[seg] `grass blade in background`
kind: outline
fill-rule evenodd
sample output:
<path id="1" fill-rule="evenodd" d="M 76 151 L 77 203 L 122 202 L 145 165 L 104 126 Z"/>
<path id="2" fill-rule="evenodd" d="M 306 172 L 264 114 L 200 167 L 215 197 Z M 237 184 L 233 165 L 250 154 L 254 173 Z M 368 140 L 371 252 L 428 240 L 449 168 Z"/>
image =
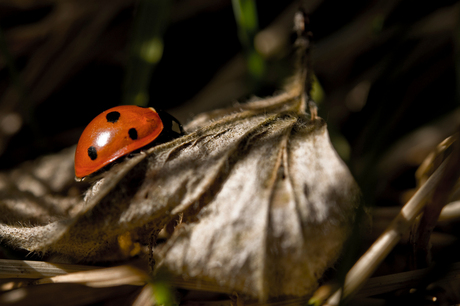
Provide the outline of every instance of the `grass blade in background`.
<path id="1" fill-rule="evenodd" d="M 232 0 L 233 9 L 238 29 L 238 33 L 239 39 L 243 47 L 247 63 L 248 73 L 251 79 L 257 83 L 260 83 L 264 75 L 266 68 L 266 64 L 264 59 L 257 51 L 254 47 L 254 38 L 258 31 L 258 19 L 255 0 Z"/>
<path id="2" fill-rule="evenodd" d="M 141 106 L 147 106 L 149 99 L 148 89 L 151 75 L 156 65 L 161 59 L 163 51 L 163 34 L 169 19 L 171 5 L 169 0 L 142 0 L 137 8 L 135 24 L 133 29 L 129 53 L 129 61 L 125 78 L 125 86 L 123 104 L 133 104 Z"/>

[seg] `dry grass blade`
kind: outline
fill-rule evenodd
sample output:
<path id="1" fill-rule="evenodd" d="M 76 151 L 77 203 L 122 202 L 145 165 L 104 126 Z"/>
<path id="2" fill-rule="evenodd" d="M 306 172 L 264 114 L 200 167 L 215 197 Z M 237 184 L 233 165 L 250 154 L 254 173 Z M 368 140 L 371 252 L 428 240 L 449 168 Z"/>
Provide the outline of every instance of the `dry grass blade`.
<path id="1" fill-rule="evenodd" d="M 34 282 L 35 285 L 53 283 L 74 283 L 83 284 L 87 286 L 100 288 L 101 287 L 110 287 L 124 285 L 133 285 L 140 286 L 145 284 L 150 279 L 148 275 L 143 271 L 128 265 L 123 265 L 114 267 L 72 273 L 46 278 L 40 279 Z"/>
<path id="2" fill-rule="evenodd" d="M 439 182 L 443 180 L 446 169 L 453 160 L 449 158 L 441 164 L 437 170 L 433 174 L 419 190 L 414 195 L 401 211 L 391 224 L 349 271 L 346 277 L 342 294 L 340 289 L 328 300 L 328 305 L 338 305 L 340 299 L 347 299 L 359 289 L 398 242 L 402 234 L 406 232 L 413 223 L 415 219 L 423 210 L 426 200 L 438 186 Z"/>
<path id="3" fill-rule="evenodd" d="M 54 263 L 39 261 L 16 260 L 12 260 L 0 259 L 0 279 L 9 278 L 36 278 L 51 277 L 59 275 L 64 275 L 69 273 L 85 271 L 97 269 L 97 267 L 81 265 L 65 264 Z"/>
<path id="4" fill-rule="evenodd" d="M 422 268 L 428 266 L 431 262 L 431 244 L 430 246 L 431 235 L 443 208 L 447 204 L 452 193 L 452 191 L 459 177 L 458 170 L 460 167 L 460 147 L 457 138 L 452 136 L 449 142 L 453 143 L 449 147 L 451 150 L 449 167 L 446 168 L 446 171 L 443 175 L 443 181 L 436 189 L 432 197 L 428 201 L 426 205 L 418 227 L 415 234 L 412 238 L 414 257 L 412 263 L 415 267 Z M 447 155 L 444 151 L 442 155 Z"/>
<path id="5" fill-rule="evenodd" d="M 439 217 L 438 221 L 442 221 L 455 220 L 460 218 L 460 201 L 456 201 L 448 204 L 443 208 Z"/>
<path id="6" fill-rule="evenodd" d="M 101 268 L 88 266 L 64 264 L 57 264 L 46 262 L 23 261 L 17 260 L 1 260 L 0 278 L 17 278 L 21 279 L 34 278 L 41 278 L 31 282 L 16 282 L 4 283 L 0 288 L 6 292 L 0 295 L 0 301 L 2 305 L 63 305 L 83 305 L 120 296 L 128 297 L 133 290 L 133 286 L 143 286 L 151 279 L 145 272 L 131 266 L 125 265 L 108 268 Z M 151 305 L 152 294 L 141 299 L 144 303 L 138 305 Z M 62 296 L 57 292 L 63 288 L 68 288 L 68 295 Z M 83 295 L 90 297 L 82 298 Z M 45 278 L 42 276 L 51 276 Z M 98 288 L 97 290 L 90 288 Z"/>

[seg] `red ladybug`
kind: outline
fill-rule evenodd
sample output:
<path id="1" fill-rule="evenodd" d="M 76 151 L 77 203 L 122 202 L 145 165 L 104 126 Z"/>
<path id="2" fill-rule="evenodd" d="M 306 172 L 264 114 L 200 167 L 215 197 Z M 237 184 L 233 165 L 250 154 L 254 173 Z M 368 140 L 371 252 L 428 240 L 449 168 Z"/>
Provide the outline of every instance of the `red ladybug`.
<path id="1" fill-rule="evenodd" d="M 166 113 L 160 112 L 160 114 L 152 108 L 147 108 L 131 105 L 124 105 L 115 107 L 105 111 L 93 119 L 84 130 L 77 145 L 75 156 L 75 175 L 79 179 L 89 175 L 101 169 L 121 157 L 145 146 L 157 139 L 160 135 L 164 135 L 164 140 L 168 140 L 183 134 L 182 128 L 179 122 L 174 118 Z"/>

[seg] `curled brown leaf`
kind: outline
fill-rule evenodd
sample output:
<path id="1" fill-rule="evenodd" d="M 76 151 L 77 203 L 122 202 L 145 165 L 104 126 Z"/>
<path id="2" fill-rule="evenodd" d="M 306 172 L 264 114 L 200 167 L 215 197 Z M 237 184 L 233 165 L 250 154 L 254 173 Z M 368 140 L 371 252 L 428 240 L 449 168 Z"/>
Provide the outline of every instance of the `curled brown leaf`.
<path id="1" fill-rule="evenodd" d="M 216 282 L 223 286 L 263 299 L 273 296 L 288 295 L 300 296 L 310 293 L 317 285 L 317 280 L 336 259 L 348 234 L 358 201 L 359 191 L 351 175 L 330 144 L 325 122 L 320 118 L 312 120 L 305 115 L 290 111 L 278 113 L 257 115 L 253 109 L 249 127 L 225 149 L 231 154 L 219 155 L 220 163 L 213 163 L 214 167 L 206 167 L 206 175 L 213 175 L 205 194 L 197 201 L 184 206 L 178 206 L 173 212 L 194 216 L 193 221 L 181 227 L 165 245 L 155 249 L 159 265 L 177 274 Z M 199 213 L 195 214 L 198 207 L 204 207 Z"/>
<path id="2" fill-rule="evenodd" d="M 183 214 L 183 224 L 164 245 L 158 246 L 154 251 L 159 265 L 176 274 L 211 280 L 223 286 L 263 299 L 271 296 L 308 294 L 316 287 L 318 278 L 336 260 L 347 237 L 358 201 L 359 191 L 351 175 L 330 144 L 325 121 L 317 117 L 312 119 L 300 110 L 301 99 L 296 95 L 282 94 L 278 96 L 206 115 L 187 125 L 191 133 L 173 141 L 154 147 L 143 153 L 116 165 L 88 191 L 80 210 L 75 216 L 40 226 L 28 227 L 0 225 L 3 240 L 13 246 L 35 252 L 58 254 L 80 262 L 92 262 L 123 259 L 131 255 L 120 248 L 119 237 L 129 232 L 133 243 L 147 244 L 170 221 Z"/>
<path id="3" fill-rule="evenodd" d="M 28 227 L 0 224 L 0 238 L 10 246 L 44 254 L 57 254 L 78 262 L 96 262 L 126 259 L 145 249 L 139 245 L 154 245 L 159 232 L 166 227 L 173 236 L 153 249 L 157 272 L 164 269 L 174 274 L 219 284 L 225 292 L 236 291 L 261 300 L 277 296 L 306 296 L 314 290 L 320 277 L 337 259 L 348 236 L 359 201 L 360 192 L 346 165 L 341 161 L 330 142 L 325 121 L 317 116 L 314 104 L 308 100 L 305 90 L 307 76 L 305 51 L 309 44 L 308 35 L 304 36 L 303 14 L 297 14 L 296 25 L 298 32 L 299 69 L 286 92 L 271 97 L 200 115 L 186 126 L 187 135 L 149 149 L 114 166 L 88 190 L 85 197 L 67 217 L 47 224 Z M 304 110 L 307 104 L 311 109 L 310 117 Z M 177 220 L 181 220 L 180 226 L 172 229 Z"/>

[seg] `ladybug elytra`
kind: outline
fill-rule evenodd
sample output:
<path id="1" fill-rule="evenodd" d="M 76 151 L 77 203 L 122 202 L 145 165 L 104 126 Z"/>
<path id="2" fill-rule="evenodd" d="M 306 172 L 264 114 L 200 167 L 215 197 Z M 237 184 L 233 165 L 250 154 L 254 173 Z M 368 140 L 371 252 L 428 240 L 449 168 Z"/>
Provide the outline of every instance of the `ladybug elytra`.
<path id="1" fill-rule="evenodd" d="M 169 140 L 183 134 L 182 128 L 179 122 L 167 113 L 155 111 L 153 108 L 147 108 L 131 105 L 124 105 L 111 108 L 100 114 L 91 121 L 83 132 L 78 142 L 75 154 L 75 174 L 78 179 L 85 177 L 105 167 L 117 159 L 143 147 L 151 143 L 161 135 L 165 135 L 164 140 Z"/>

